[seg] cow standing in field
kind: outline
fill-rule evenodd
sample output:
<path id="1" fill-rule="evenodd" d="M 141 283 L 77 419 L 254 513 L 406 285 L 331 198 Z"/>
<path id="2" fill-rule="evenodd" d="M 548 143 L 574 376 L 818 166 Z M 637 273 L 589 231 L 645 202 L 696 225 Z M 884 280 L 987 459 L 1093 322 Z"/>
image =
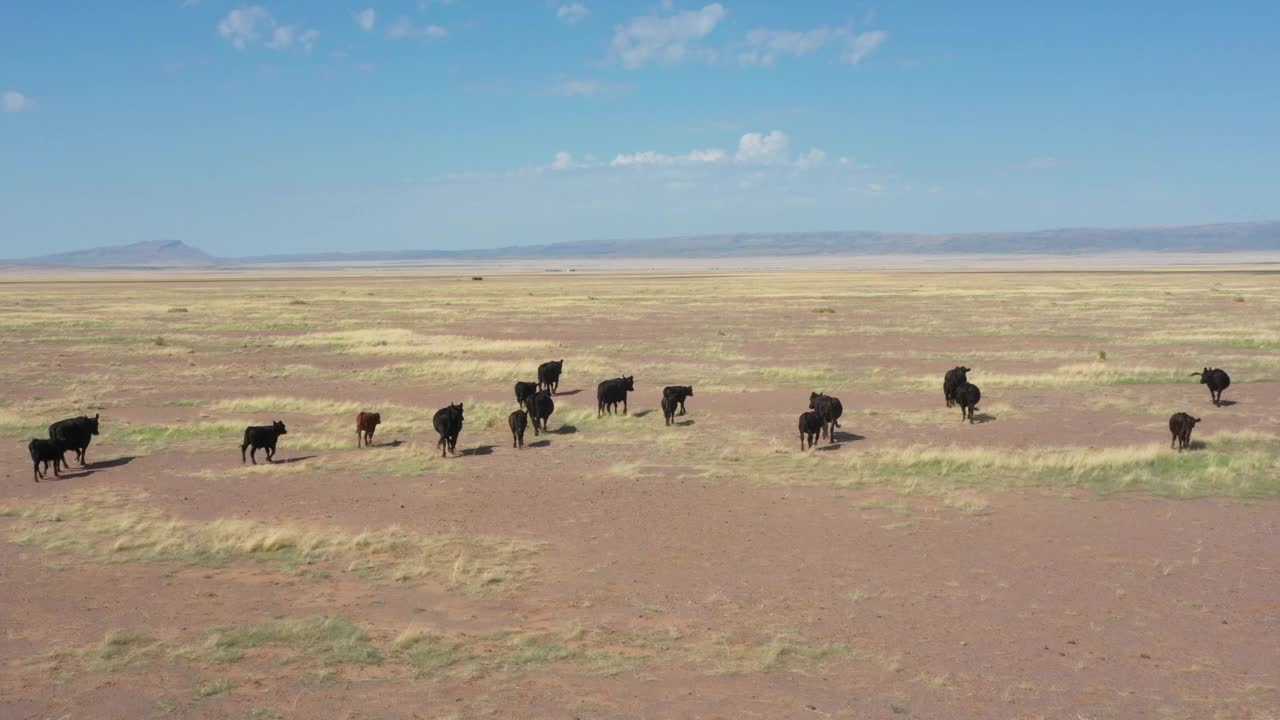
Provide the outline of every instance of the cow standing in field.
<path id="1" fill-rule="evenodd" d="M 676 396 L 664 393 L 661 402 L 661 408 L 664 418 L 665 423 L 668 427 L 673 424 L 679 402 Z"/>
<path id="2" fill-rule="evenodd" d="M 1190 436 L 1194 426 L 1202 420 L 1194 417 L 1184 412 L 1179 412 L 1171 416 L 1169 422 L 1169 429 L 1172 435 L 1171 444 L 1171 450 L 1176 446 L 1179 452 L 1190 448 Z"/>
<path id="3" fill-rule="evenodd" d="M 534 429 L 536 437 L 547 430 L 547 420 L 554 411 L 555 405 L 550 392 L 546 390 L 541 390 L 526 400 L 526 408 Z"/>
<path id="4" fill-rule="evenodd" d="M 833 442 L 834 429 L 840 427 L 838 420 L 841 416 L 843 411 L 842 404 L 838 398 L 820 393 L 811 393 L 809 408 L 817 413 L 823 419 L 823 425 L 821 429 L 822 436 Z"/>
<path id="5" fill-rule="evenodd" d="M 532 382 L 516 381 L 514 388 L 516 401 L 518 406 L 523 407 L 527 399 L 536 393 L 540 388 L 539 382 Z"/>
<path id="6" fill-rule="evenodd" d="M 672 396 L 679 407 L 679 415 L 684 416 L 686 413 L 684 402 L 687 397 L 693 396 L 693 386 L 668 386 L 663 388 L 663 395 L 664 401 L 668 396 Z"/>
<path id="7" fill-rule="evenodd" d="M 524 433 L 527 426 L 527 413 L 522 410 L 518 410 L 511 413 L 508 418 L 508 423 L 512 433 L 513 439 L 513 448 L 523 448 L 523 443 Z"/>
<path id="8" fill-rule="evenodd" d="M 86 453 L 92 437 L 99 434 L 99 415 L 95 414 L 92 418 L 85 416 L 61 420 L 49 426 L 49 438 L 64 450 L 75 450 L 76 458 L 81 466 L 86 465 Z M 64 457 L 62 465 L 67 465 Z"/>
<path id="9" fill-rule="evenodd" d="M 438 446 L 442 452 L 442 457 L 446 456 L 448 452 L 456 453 L 457 440 L 463 425 L 463 403 L 450 405 L 437 411 L 433 417 L 433 426 L 440 436 Z"/>
<path id="10" fill-rule="evenodd" d="M 554 395 L 558 390 L 558 384 L 562 370 L 563 364 L 563 359 L 555 361 L 549 361 L 541 364 L 538 369 L 538 381 L 539 389 L 545 389 Z"/>
<path id="11" fill-rule="evenodd" d="M 55 440 L 47 439 L 32 439 L 28 446 L 30 455 L 33 462 L 33 476 L 36 483 L 48 473 L 49 464 L 53 464 L 54 477 L 61 477 L 59 470 L 60 466 L 64 461 L 63 455 L 65 451 Z M 43 473 L 40 468 L 43 462 L 44 468 Z"/>
<path id="12" fill-rule="evenodd" d="M 622 414 L 627 414 L 627 393 L 634 390 L 634 376 L 629 376 L 604 381 L 599 383 L 597 396 L 598 404 L 598 418 L 604 415 L 606 408 L 611 416 L 619 402 L 623 407 Z"/>
<path id="13" fill-rule="evenodd" d="M 975 385 L 967 382 L 958 386 L 955 391 L 955 402 L 960 405 L 962 412 L 962 422 L 967 418 L 970 424 L 974 423 L 973 415 L 981 398 L 981 394 L 980 389 Z"/>
<path id="14" fill-rule="evenodd" d="M 802 451 L 806 450 L 806 439 L 808 443 L 808 448 L 814 447 L 824 425 L 822 417 L 816 411 L 809 411 L 800 415 L 798 424 L 801 442 L 801 447 Z"/>
<path id="15" fill-rule="evenodd" d="M 1222 392 L 1230 386 L 1231 381 L 1229 376 L 1224 370 L 1205 367 L 1202 372 L 1191 374 L 1201 378 L 1199 383 L 1208 385 L 1211 396 L 1211 400 L 1215 406 L 1220 406 Z"/>
<path id="16" fill-rule="evenodd" d="M 264 448 L 268 463 L 273 463 L 279 436 L 287 434 L 285 424 L 281 421 L 276 420 L 269 426 L 250 426 L 245 429 L 243 440 L 241 447 L 242 455 L 242 464 L 245 460 L 245 451 L 249 449 L 248 457 L 256 466 L 256 451 Z"/>
<path id="17" fill-rule="evenodd" d="M 357 436 L 358 448 L 362 446 L 362 441 L 364 446 L 371 446 L 374 433 L 381 420 L 380 413 L 360 412 L 357 417 Z"/>
<path id="18" fill-rule="evenodd" d="M 947 371 L 944 377 L 943 387 L 945 403 L 948 408 L 953 407 L 955 402 L 955 390 L 961 385 L 967 383 L 967 373 L 972 369 L 962 366 L 957 366 L 951 370 Z"/>

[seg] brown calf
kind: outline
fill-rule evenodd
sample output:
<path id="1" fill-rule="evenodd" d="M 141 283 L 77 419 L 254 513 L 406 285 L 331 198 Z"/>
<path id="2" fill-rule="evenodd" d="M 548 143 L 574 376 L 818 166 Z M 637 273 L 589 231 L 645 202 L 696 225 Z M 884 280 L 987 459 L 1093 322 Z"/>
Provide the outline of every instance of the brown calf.
<path id="1" fill-rule="evenodd" d="M 377 426 L 381 421 L 380 413 L 360 412 L 357 417 L 357 439 L 358 447 L 361 447 L 362 441 L 364 446 L 371 446 L 374 433 Z"/>

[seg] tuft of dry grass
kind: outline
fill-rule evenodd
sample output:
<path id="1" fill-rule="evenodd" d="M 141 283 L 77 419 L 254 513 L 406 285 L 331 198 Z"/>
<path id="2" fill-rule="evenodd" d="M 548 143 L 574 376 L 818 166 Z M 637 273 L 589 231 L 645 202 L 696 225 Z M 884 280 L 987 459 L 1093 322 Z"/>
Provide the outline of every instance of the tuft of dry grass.
<path id="1" fill-rule="evenodd" d="M 13 541 L 64 554 L 111 562 L 170 562 L 217 567 L 236 560 L 254 559 L 293 569 L 315 565 L 330 566 L 371 577 L 401 580 L 427 578 L 466 592 L 477 593 L 512 590 L 533 582 L 539 573 L 535 560 L 543 545 L 504 538 L 450 534 L 420 535 L 394 526 L 380 530 L 353 531 L 281 525 L 267 525 L 244 520 L 187 521 L 167 516 L 154 510 L 142 509 L 140 498 L 100 497 L 73 503 L 15 505 L 0 507 L 0 515 L 23 520 L 10 533 Z"/>

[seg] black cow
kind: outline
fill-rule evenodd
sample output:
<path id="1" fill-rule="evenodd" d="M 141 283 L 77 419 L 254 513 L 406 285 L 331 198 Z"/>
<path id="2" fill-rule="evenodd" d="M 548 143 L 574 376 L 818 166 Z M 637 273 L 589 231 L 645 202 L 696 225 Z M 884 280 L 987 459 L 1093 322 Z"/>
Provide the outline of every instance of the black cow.
<path id="1" fill-rule="evenodd" d="M 61 420 L 49 426 L 49 438 L 57 443 L 64 450 L 75 450 L 76 458 L 81 466 L 86 465 L 86 453 L 91 441 L 91 437 L 99 434 L 99 415 L 95 414 L 92 418 L 85 416 Z M 67 465 L 65 458 L 62 465 Z"/>
<path id="2" fill-rule="evenodd" d="M 661 401 L 661 408 L 666 425 L 669 426 L 673 423 L 679 403 L 677 396 L 672 394 L 664 394 Z"/>
<path id="3" fill-rule="evenodd" d="M 357 415 L 357 437 L 358 447 L 365 446 L 371 446 L 373 436 L 377 427 L 381 422 L 380 413 L 362 412 Z"/>
<path id="4" fill-rule="evenodd" d="M 270 426 L 250 426 L 245 429 L 243 440 L 241 447 L 242 455 L 242 464 L 245 460 L 245 450 L 250 448 L 248 457 L 256 466 L 256 451 L 261 448 L 265 450 L 268 463 L 273 463 L 278 437 L 288 433 L 282 421 L 275 420 Z"/>
<path id="5" fill-rule="evenodd" d="M 524 433 L 527 426 L 527 413 L 522 410 L 518 410 L 511 413 L 508 418 L 508 423 L 513 436 L 513 448 L 523 448 L 523 443 Z"/>
<path id="6" fill-rule="evenodd" d="M 967 383 L 967 373 L 972 369 L 962 366 L 957 366 L 951 370 L 947 371 L 944 377 L 943 388 L 945 401 L 947 407 L 953 407 L 955 400 L 955 390 L 961 385 Z"/>
<path id="7" fill-rule="evenodd" d="M 442 457 L 446 456 L 448 451 L 456 454 L 457 440 L 463 425 L 463 403 L 450 405 L 437 411 L 433 417 L 433 426 L 440 436 L 438 446 L 442 452 Z"/>
<path id="8" fill-rule="evenodd" d="M 1230 378 L 1224 370 L 1205 367 L 1202 372 L 1196 373 L 1192 373 L 1192 376 L 1199 376 L 1201 384 L 1207 384 L 1211 395 L 1211 400 L 1215 406 L 1220 406 L 1222 392 L 1230 386 Z"/>
<path id="9" fill-rule="evenodd" d="M 538 381 L 539 389 L 545 389 L 554 394 L 558 391 L 558 382 L 562 371 L 563 359 L 555 361 L 549 361 L 541 364 L 538 369 Z"/>
<path id="10" fill-rule="evenodd" d="M 693 396 L 693 386 L 668 386 L 663 388 L 663 398 L 670 396 L 674 396 L 676 402 L 679 406 L 679 414 L 683 416 L 686 412 L 684 402 L 687 397 Z"/>
<path id="11" fill-rule="evenodd" d="M 957 387 L 955 391 L 955 402 L 960 405 L 962 412 L 962 422 L 967 418 L 970 423 L 973 423 L 973 415 L 981 398 L 981 393 L 979 387 L 973 384 L 966 382 Z"/>
<path id="12" fill-rule="evenodd" d="M 834 429 L 840 427 L 838 420 L 841 416 L 843 411 L 842 404 L 838 398 L 820 393 L 811 393 L 809 408 L 817 413 L 823 419 L 822 436 L 829 440 L 833 440 Z"/>
<path id="13" fill-rule="evenodd" d="M 1171 444 L 1171 449 L 1176 446 L 1179 451 L 1190 448 L 1190 436 L 1194 426 L 1202 420 L 1194 417 L 1184 412 L 1179 412 L 1171 416 L 1169 420 L 1169 429 L 1172 435 Z"/>
<path id="14" fill-rule="evenodd" d="M 516 401 L 518 406 L 523 407 L 527 398 L 539 391 L 541 385 L 537 382 L 531 382 L 517 381 L 514 386 Z"/>
<path id="15" fill-rule="evenodd" d="M 56 440 L 46 439 L 32 439 L 28 445 L 31 458 L 33 462 L 33 476 L 36 483 L 46 475 L 51 462 L 55 477 L 61 477 L 59 469 L 64 462 L 63 454 L 65 450 Z M 44 463 L 44 472 L 41 471 L 41 463 Z"/>
<path id="16" fill-rule="evenodd" d="M 634 376 L 629 376 L 604 381 L 599 383 L 597 396 L 598 404 L 598 417 L 602 417 L 606 409 L 612 415 L 618 403 L 623 405 L 623 415 L 627 414 L 627 393 L 634 390 Z"/>
<path id="17" fill-rule="evenodd" d="M 801 442 L 801 447 L 802 451 L 806 450 L 806 439 L 810 448 L 814 447 L 825 423 L 819 413 L 814 411 L 809 411 L 800 415 L 798 424 Z"/>
<path id="18" fill-rule="evenodd" d="M 541 390 L 526 400 L 526 408 L 534 429 L 536 436 L 547 430 L 547 420 L 554 411 L 555 405 L 550 392 L 546 390 Z"/>

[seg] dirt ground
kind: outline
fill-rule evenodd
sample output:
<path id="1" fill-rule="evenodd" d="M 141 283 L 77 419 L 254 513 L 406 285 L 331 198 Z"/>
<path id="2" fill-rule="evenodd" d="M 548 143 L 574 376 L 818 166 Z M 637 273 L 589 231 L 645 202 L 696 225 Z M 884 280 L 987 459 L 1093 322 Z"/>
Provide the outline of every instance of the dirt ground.
<path id="1" fill-rule="evenodd" d="M 1277 720 L 1280 708 L 1280 275 L 1255 269 L 1142 272 L 553 273 L 381 275 L 377 272 L 202 278 L 14 280 L 0 285 L 0 468 L 0 718 L 1070 718 Z M 85 466 L 36 484 L 25 444 L 58 418 L 98 413 L 103 420 Z M 565 368 L 548 433 L 514 450 L 506 424 L 515 380 L 533 380 L 539 362 L 563 358 Z M 840 396 L 845 412 L 833 442 L 802 453 L 795 424 L 813 390 Z M 243 466 L 237 449 L 244 426 L 286 421 L 276 465 Z M 942 402 L 942 373 L 963 363 L 984 394 L 974 425 Z M 440 458 L 430 416 L 451 401 L 467 408 L 458 456 Z M 636 376 L 627 416 L 596 418 L 595 384 L 622 375 Z M 1167 418 L 1178 410 L 1202 417 L 1191 453 L 1170 451 Z M 687 415 L 668 428 L 657 408 L 663 385 L 693 384 Z M 1210 365 L 1230 370 L 1233 383 L 1217 408 L 1192 373 Z M 356 449 L 353 417 L 362 408 L 384 413 L 373 448 Z"/>

